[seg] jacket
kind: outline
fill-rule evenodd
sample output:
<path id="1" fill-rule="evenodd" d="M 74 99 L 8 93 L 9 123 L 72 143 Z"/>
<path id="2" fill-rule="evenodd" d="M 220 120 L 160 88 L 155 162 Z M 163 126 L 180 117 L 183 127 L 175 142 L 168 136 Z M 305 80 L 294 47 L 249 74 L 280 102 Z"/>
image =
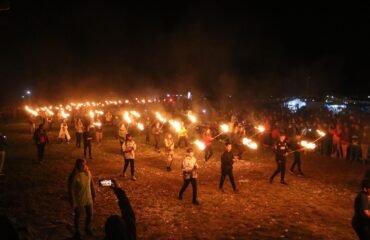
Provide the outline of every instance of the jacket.
<path id="1" fill-rule="evenodd" d="M 122 144 L 122 148 L 124 159 L 135 159 L 136 143 L 132 140 L 130 141 L 126 141 Z"/>
<path id="2" fill-rule="evenodd" d="M 197 167 L 198 169 L 197 159 L 193 156 L 187 155 L 184 159 L 181 166 L 182 168 L 184 179 L 197 178 Z"/>

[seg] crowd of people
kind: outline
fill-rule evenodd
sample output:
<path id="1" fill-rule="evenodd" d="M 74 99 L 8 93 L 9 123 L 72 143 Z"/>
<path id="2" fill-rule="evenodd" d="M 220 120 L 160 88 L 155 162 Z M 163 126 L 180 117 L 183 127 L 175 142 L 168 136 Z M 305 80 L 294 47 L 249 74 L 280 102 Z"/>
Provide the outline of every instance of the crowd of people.
<path id="1" fill-rule="evenodd" d="M 181 128 L 175 132 L 168 123 L 163 123 L 150 114 L 145 115 L 145 143 L 150 144 L 153 140 L 153 149 L 159 153 L 164 146 L 166 171 L 171 171 L 177 148 L 186 148 L 186 154 L 182 161 L 181 166 L 184 181 L 177 197 L 181 200 L 186 189 L 191 184 L 193 192 L 192 203 L 199 206 L 197 187 L 198 161 L 194 155 L 194 149 L 190 147 L 192 138 L 200 136 L 204 144 L 204 161 L 209 161 L 213 156 L 213 148 L 216 138 L 225 144 L 225 149 L 220 157 L 221 163 L 221 170 L 219 190 L 224 193 L 224 182 L 227 176 L 235 193 L 239 191 L 235 183 L 233 172 L 233 164 L 237 161 L 243 159 L 243 153 L 247 150 L 242 140 L 248 136 L 254 138 L 261 146 L 274 151 L 277 168 L 270 177 L 270 184 L 279 173 L 280 183 L 285 185 L 286 159 L 289 154 L 293 154 L 293 162 L 289 169 L 290 172 L 299 176 L 304 176 L 300 153 L 307 150 L 301 145 L 301 139 L 314 140 L 319 147 L 315 150 L 325 156 L 344 160 L 355 163 L 367 164 L 369 160 L 370 133 L 368 116 L 348 113 L 336 114 L 327 111 L 311 112 L 300 111 L 293 113 L 287 110 L 276 111 L 272 110 L 245 110 L 241 111 L 220 112 L 216 121 L 207 119 L 196 124 L 190 123 L 185 120 L 181 122 Z M 121 176 L 125 177 L 129 165 L 132 181 L 137 180 L 135 173 L 135 161 L 137 146 L 129 129 L 129 125 L 120 119 L 119 114 L 108 113 L 94 119 L 81 115 L 72 116 L 69 121 L 60 118 L 60 127 L 58 137 L 58 143 L 70 143 L 72 138 L 69 132 L 68 123 L 74 126 L 76 142 L 76 147 L 80 149 L 83 142 L 83 159 L 78 159 L 74 169 L 69 178 L 69 191 L 71 204 L 75 213 L 76 238 L 80 238 L 80 217 L 82 212 L 86 211 L 86 233 L 92 234 L 91 224 L 95 191 L 91 173 L 88 169 L 86 160 L 88 156 L 92 161 L 92 143 L 94 139 L 99 145 L 103 140 L 103 128 L 110 125 L 116 126 L 116 135 L 124 162 Z M 119 200 L 123 216 L 113 216 L 107 220 L 106 229 L 106 239 L 116 239 L 112 236 L 127 236 L 123 239 L 136 239 L 136 234 L 134 213 L 123 190 L 119 188 L 117 182 L 113 183 L 113 190 Z M 368 179 L 362 183 L 362 191 L 356 199 L 355 208 L 356 213 L 353 221 L 353 225 L 360 239 L 367 239 L 369 232 L 370 207 L 366 199 L 370 199 L 370 184 Z M 29 121 L 34 141 L 37 147 L 38 160 L 41 164 L 44 160 L 44 149 L 49 142 L 46 127 L 50 132 L 53 128 L 54 119 L 50 116 L 42 119 L 42 123 L 35 129 L 35 118 Z M 6 140 L 0 133 L 0 174 L 4 164 Z M 230 129 L 227 133 L 221 134 L 219 127 L 220 123 L 227 123 Z M 256 125 L 263 125 L 264 131 L 260 133 L 256 131 Z M 317 138 L 316 130 L 324 131 L 325 135 Z M 123 233 L 118 229 L 127 229 Z"/>

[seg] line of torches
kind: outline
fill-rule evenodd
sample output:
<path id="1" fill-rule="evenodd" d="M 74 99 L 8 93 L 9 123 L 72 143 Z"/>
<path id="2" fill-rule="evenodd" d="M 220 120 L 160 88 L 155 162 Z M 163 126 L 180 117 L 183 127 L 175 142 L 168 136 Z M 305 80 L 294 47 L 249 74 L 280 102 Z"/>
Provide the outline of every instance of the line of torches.
<path id="1" fill-rule="evenodd" d="M 59 111 L 61 117 L 64 119 L 68 118 L 71 115 L 64 110 L 71 112 L 73 107 L 78 110 L 82 106 L 87 107 L 102 107 L 110 105 L 117 105 L 122 104 L 122 101 L 118 101 L 105 101 L 105 104 L 103 103 L 88 102 L 84 103 L 72 103 L 63 107 L 63 105 L 55 106 L 44 107 L 33 109 L 29 106 L 25 106 L 25 111 L 33 116 L 37 116 L 43 112 L 50 116 L 54 116 L 53 108 Z M 142 115 L 136 111 L 132 110 L 133 111 L 125 111 L 123 114 L 123 119 L 129 126 L 133 124 L 141 131 L 144 130 L 144 126 L 141 122 L 137 121 Z M 256 133 L 249 137 L 244 137 L 241 143 L 251 149 L 258 149 L 258 144 L 254 141 L 252 139 L 255 135 L 263 133 L 265 130 L 264 126 L 260 125 L 255 127 Z M 302 149 L 312 150 L 316 148 L 315 142 L 319 141 L 322 138 L 327 134 L 320 130 L 316 130 L 316 132 L 319 136 L 318 138 L 311 142 L 304 140 L 300 141 L 299 143 L 303 148 L 294 151 L 288 152 L 291 153 L 297 151 L 304 150 Z M 171 126 L 177 133 L 181 131 L 182 127 L 181 123 L 178 121 L 170 119 L 171 120 L 166 119 L 160 112 L 154 112 L 157 120 L 163 124 L 168 122 Z M 89 115 L 92 121 L 94 126 L 101 127 L 102 123 L 100 122 L 94 122 L 96 115 L 104 115 L 104 112 L 100 110 L 90 110 Z M 228 124 L 222 123 L 219 127 L 221 132 L 212 139 L 215 139 L 224 134 L 231 132 Z M 198 148 L 198 149 L 203 151 L 206 147 L 205 143 L 200 140 L 195 140 L 194 143 Z M 196 123 L 198 118 L 189 111 L 187 114 L 188 120 L 192 123 Z M 130 103 L 127 99 L 124 103 Z"/>

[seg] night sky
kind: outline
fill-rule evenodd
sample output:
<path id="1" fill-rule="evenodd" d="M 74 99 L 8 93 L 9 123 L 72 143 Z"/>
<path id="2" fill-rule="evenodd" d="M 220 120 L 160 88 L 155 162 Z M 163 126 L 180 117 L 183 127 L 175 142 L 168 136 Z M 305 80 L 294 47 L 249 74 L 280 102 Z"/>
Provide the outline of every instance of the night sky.
<path id="1" fill-rule="evenodd" d="M 286 5 L 280 3 L 242 4 L 229 1 L 178 1 L 165 2 L 155 1 L 149 4 L 145 1 L 131 1 L 127 3 L 108 1 L 21 1 L 9 0 L 10 10 L 0 12 L 0 55 L 1 101 L 18 99 L 26 88 L 32 89 L 34 96 L 50 100 L 114 95 L 147 94 L 154 92 L 196 90 L 203 93 L 218 96 L 230 94 L 249 97 L 275 95 L 286 96 L 302 94 L 307 95 L 322 95 L 328 93 L 354 95 L 369 95 L 370 37 L 370 5 L 349 2 L 332 5 L 301 3 Z"/>

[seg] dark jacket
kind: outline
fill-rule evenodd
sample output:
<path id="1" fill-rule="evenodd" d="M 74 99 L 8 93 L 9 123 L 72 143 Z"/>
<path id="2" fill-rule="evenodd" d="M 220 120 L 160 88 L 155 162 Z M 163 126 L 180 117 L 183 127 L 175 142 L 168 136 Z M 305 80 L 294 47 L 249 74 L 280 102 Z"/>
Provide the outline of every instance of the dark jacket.
<path id="1" fill-rule="evenodd" d="M 45 130 L 39 129 L 37 129 L 34 133 L 33 138 L 34 140 L 37 145 L 44 144 L 48 143 L 48 137 Z"/>
<path id="2" fill-rule="evenodd" d="M 234 162 L 234 155 L 232 151 L 229 152 L 225 151 L 221 156 L 221 170 L 224 171 L 228 171 L 232 170 L 233 167 L 232 166 Z"/>
<path id="3" fill-rule="evenodd" d="M 284 156 L 288 151 L 288 143 L 286 141 L 280 142 L 282 141 L 278 140 L 275 145 L 275 149 L 276 157 L 286 157 Z"/>
<path id="4" fill-rule="evenodd" d="M 119 206 L 121 211 L 121 215 L 125 222 L 127 227 L 128 239 L 132 240 L 136 240 L 136 219 L 135 214 L 132 208 L 129 200 L 125 193 L 122 189 L 118 188 L 114 189 L 114 191 L 117 197 L 119 202 Z"/>
<path id="5" fill-rule="evenodd" d="M 84 143 L 88 143 L 92 141 L 92 135 L 90 131 L 86 131 L 83 133 L 83 137 Z"/>

